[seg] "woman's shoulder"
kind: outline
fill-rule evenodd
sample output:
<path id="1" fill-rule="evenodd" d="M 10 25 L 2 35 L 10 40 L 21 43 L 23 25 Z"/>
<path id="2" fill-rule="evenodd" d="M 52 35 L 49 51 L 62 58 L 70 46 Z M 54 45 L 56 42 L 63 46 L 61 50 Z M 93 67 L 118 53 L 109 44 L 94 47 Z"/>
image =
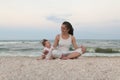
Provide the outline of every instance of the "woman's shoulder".
<path id="1" fill-rule="evenodd" d="M 72 34 L 71 36 L 70 34 L 71 38 L 75 38 Z"/>
<path id="2" fill-rule="evenodd" d="M 72 34 L 71 37 L 72 41 L 76 39 L 75 38 Z"/>

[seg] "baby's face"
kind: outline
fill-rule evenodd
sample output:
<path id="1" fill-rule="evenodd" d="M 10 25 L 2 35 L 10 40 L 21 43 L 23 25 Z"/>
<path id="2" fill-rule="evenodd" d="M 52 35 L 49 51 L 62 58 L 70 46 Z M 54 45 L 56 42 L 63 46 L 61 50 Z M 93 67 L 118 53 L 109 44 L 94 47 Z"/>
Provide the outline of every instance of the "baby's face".
<path id="1" fill-rule="evenodd" d="M 45 42 L 45 47 L 46 47 L 50 48 L 51 46 L 50 42 L 48 41 Z"/>

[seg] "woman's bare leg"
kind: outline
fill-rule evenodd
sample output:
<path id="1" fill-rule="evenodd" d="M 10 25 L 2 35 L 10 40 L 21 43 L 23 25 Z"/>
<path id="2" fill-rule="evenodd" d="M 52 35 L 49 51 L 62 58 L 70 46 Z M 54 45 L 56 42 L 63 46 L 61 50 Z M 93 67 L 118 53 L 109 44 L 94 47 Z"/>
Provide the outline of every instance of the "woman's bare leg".
<path id="1" fill-rule="evenodd" d="M 72 59 L 80 56 L 81 54 L 77 52 L 76 52 L 69 54 L 67 57 L 70 59 Z"/>
<path id="2" fill-rule="evenodd" d="M 67 55 L 65 59 L 73 59 L 79 57 L 81 54 L 77 52 L 73 52 L 75 53 L 72 53 L 68 55 Z"/>

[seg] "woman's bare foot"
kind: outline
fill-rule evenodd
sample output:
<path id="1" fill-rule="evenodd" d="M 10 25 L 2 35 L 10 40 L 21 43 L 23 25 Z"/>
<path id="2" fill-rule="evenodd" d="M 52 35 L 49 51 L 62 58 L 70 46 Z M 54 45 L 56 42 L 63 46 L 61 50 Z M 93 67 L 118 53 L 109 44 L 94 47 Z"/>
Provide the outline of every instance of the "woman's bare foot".
<path id="1" fill-rule="evenodd" d="M 65 60 L 65 55 L 62 54 L 62 55 L 60 59 Z"/>
<path id="2" fill-rule="evenodd" d="M 60 59 L 65 60 L 70 59 L 67 57 L 65 56 Z"/>

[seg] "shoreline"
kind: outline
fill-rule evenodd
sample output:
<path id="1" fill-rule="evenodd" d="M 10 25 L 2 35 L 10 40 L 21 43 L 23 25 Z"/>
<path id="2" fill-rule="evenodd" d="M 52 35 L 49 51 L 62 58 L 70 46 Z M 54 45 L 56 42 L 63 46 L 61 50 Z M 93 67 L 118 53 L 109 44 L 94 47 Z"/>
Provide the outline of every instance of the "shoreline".
<path id="1" fill-rule="evenodd" d="M 76 59 L 76 60 L 82 58 L 120 58 L 120 56 L 81 56 Z M 0 58 L 37 58 L 41 56 L 39 56 L 0 56 Z M 72 60 L 72 59 L 71 58 L 71 60 Z"/>

